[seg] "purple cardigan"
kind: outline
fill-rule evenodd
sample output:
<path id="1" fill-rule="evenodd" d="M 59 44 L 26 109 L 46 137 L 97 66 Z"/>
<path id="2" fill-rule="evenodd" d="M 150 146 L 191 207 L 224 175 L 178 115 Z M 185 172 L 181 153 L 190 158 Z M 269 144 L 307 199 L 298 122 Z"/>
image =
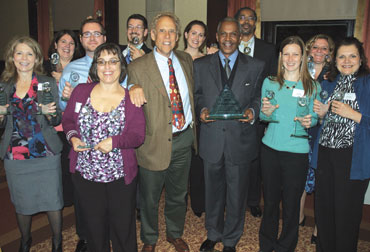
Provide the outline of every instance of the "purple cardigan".
<path id="1" fill-rule="evenodd" d="M 136 176 L 138 171 L 137 162 L 135 151 L 135 148 L 139 147 L 144 141 L 145 135 L 145 117 L 142 108 L 138 108 L 131 103 L 128 90 L 125 88 L 125 119 L 126 121 L 124 129 L 120 135 L 112 136 L 112 142 L 113 148 L 117 148 L 121 149 L 124 165 L 125 174 L 124 181 L 128 186 Z M 96 83 L 90 84 L 81 84 L 75 87 L 68 102 L 62 120 L 63 129 L 69 142 L 72 137 L 81 138 L 78 126 L 78 118 L 80 110 L 85 104 L 93 88 L 95 87 Z M 70 162 L 70 172 L 74 173 L 77 161 L 77 153 L 72 148 L 69 154 Z"/>

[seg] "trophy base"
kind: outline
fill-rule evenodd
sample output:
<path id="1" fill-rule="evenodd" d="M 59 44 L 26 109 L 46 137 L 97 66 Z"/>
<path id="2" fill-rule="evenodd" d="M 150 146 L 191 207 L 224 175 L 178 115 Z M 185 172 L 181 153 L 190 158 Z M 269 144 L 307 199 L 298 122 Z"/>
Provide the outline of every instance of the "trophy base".
<path id="1" fill-rule="evenodd" d="M 81 149 L 91 149 L 95 147 L 91 145 L 87 145 L 85 146 L 80 145 L 76 148 Z"/>
<path id="2" fill-rule="evenodd" d="M 244 117 L 243 114 L 210 114 L 207 120 L 229 120 L 244 119 L 248 119 L 248 117 Z"/>

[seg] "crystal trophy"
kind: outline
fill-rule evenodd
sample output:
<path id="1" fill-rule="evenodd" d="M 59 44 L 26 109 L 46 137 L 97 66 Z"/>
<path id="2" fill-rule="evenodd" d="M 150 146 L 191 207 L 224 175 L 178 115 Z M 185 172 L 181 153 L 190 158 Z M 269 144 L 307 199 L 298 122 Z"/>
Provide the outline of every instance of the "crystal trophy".
<path id="1" fill-rule="evenodd" d="M 329 123 L 340 123 L 341 116 L 337 114 L 332 112 L 332 103 L 331 103 L 328 109 L 328 115 L 327 113 L 328 118 L 326 122 Z M 333 94 L 333 101 L 338 101 L 342 102 L 344 98 L 345 94 L 346 93 L 342 91 L 338 91 Z"/>
<path id="2" fill-rule="evenodd" d="M 275 98 L 275 94 L 274 91 L 270 90 L 266 90 L 265 92 L 265 96 L 268 100 L 272 106 L 276 106 L 277 104 L 277 102 Z M 277 109 L 274 109 L 268 119 L 262 120 L 264 122 L 275 123 L 279 123 L 279 122 L 276 118 L 276 114 L 275 110 Z"/>
<path id="3" fill-rule="evenodd" d="M 0 115 L 4 115 L 9 114 L 7 108 L 5 107 L 7 104 L 7 99 L 5 89 L 5 85 L 7 84 L 0 83 L 0 107 L 1 105 L 0 110 Z"/>
<path id="4" fill-rule="evenodd" d="M 309 99 L 306 97 L 299 97 L 297 101 L 297 104 L 296 117 L 301 118 L 309 114 Z M 302 126 L 300 121 L 298 120 L 295 121 L 294 134 L 291 135 L 291 137 L 305 138 L 309 139 L 309 135 L 306 128 Z"/>
<path id="5" fill-rule="evenodd" d="M 39 83 L 39 91 L 42 91 L 42 105 L 46 105 L 51 103 L 54 102 L 53 96 L 51 92 L 51 87 L 49 82 L 44 82 L 46 83 Z M 56 113 L 49 113 L 48 111 L 48 107 L 45 107 L 43 111 L 42 106 L 40 112 L 38 108 L 38 114 L 45 114 L 56 115 Z"/>
<path id="6" fill-rule="evenodd" d="M 58 72 L 62 72 L 62 67 L 60 63 L 60 57 L 58 53 L 53 53 L 50 57 L 50 62 L 52 66 L 53 71 Z"/>
<path id="7" fill-rule="evenodd" d="M 79 75 L 77 72 L 71 71 L 69 81 L 70 85 L 71 83 L 72 88 L 76 87 L 79 83 L 80 76 Z M 67 101 L 70 99 L 66 97 L 61 96 L 63 97 L 61 98 L 63 101 Z"/>
<path id="8" fill-rule="evenodd" d="M 90 149 L 94 148 L 94 146 L 89 139 L 91 139 L 92 135 L 92 130 L 91 125 L 85 124 L 84 123 L 84 127 L 80 129 L 81 133 L 81 141 L 85 143 L 85 145 L 84 146 L 80 145 L 76 148 L 83 149 Z M 80 112 L 82 115 L 82 117 L 89 121 L 91 120 L 92 113 L 91 108 L 85 105 L 81 110 Z"/>
<path id="9" fill-rule="evenodd" d="M 323 104 L 327 104 L 327 100 L 329 96 L 328 92 L 325 90 L 321 90 L 320 95 L 319 93 L 321 100 L 321 101 Z"/>
<path id="10" fill-rule="evenodd" d="M 223 120 L 244 119 L 248 119 L 245 117 L 243 117 L 243 113 L 237 100 L 236 100 L 234 95 L 228 85 L 226 84 L 220 95 L 218 96 L 214 105 L 209 115 L 208 120 Z"/>
<path id="11" fill-rule="evenodd" d="M 310 56 L 308 57 L 308 61 L 307 65 L 308 63 L 307 67 L 308 65 L 308 70 L 313 80 L 314 79 L 315 79 L 316 70 L 315 69 L 315 63 L 313 62 L 313 58 L 314 57 Z"/>

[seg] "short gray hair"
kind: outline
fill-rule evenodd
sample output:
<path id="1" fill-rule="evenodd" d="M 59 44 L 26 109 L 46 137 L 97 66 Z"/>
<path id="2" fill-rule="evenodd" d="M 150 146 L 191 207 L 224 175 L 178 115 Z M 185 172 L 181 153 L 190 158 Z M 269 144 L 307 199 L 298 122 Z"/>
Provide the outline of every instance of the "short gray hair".
<path id="1" fill-rule="evenodd" d="M 174 21 L 176 28 L 176 32 L 179 37 L 180 35 L 181 28 L 180 23 L 180 21 L 178 17 L 174 14 L 170 12 L 163 12 L 158 14 L 153 18 L 153 19 L 150 26 L 150 29 L 154 31 L 158 22 L 160 18 L 164 17 L 168 17 Z"/>
<path id="2" fill-rule="evenodd" d="M 243 33 L 242 32 L 241 26 L 240 24 L 235 18 L 231 17 L 226 17 L 219 21 L 217 28 L 217 32 L 218 34 L 221 27 L 222 23 L 227 22 L 232 22 L 236 24 L 237 25 L 239 34 Z"/>

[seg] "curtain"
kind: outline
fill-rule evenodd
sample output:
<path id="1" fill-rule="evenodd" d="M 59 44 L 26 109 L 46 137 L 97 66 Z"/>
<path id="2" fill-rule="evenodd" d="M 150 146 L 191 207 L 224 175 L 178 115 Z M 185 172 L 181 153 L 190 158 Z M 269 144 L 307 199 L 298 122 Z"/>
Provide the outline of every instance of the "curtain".
<path id="1" fill-rule="evenodd" d="M 104 27 L 105 25 L 105 15 L 104 0 L 94 0 L 94 4 L 93 15 L 94 17 L 100 20 Z"/>
<path id="2" fill-rule="evenodd" d="M 227 15 L 233 17 L 240 8 L 244 7 L 248 7 L 254 10 L 256 10 L 256 0 L 228 0 L 228 8 Z"/>
<path id="3" fill-rule="evenodd" d="M 366 3 L 364 13 L 364 17 L 362 27 L 362 41 L 364 46 L 365 54 L 368 60 L 368 65 L 370 68 L 370 12 L 370 1 L 366 1 Z"/>
<path id="4" fill-rule="evenodd" d="M 44 58 L 45 59 L 49 58 L 48 57 L 48 49 L 51 42 L 50 35 L 50 31 L 52 31 L 53 29 L 50 30 L 50 25 L 49 0 L 38 0 L 37 5 L 37 25 L 38 31 L 37 29 L 38 37 L 38 43 L 40 44 Z"/>

